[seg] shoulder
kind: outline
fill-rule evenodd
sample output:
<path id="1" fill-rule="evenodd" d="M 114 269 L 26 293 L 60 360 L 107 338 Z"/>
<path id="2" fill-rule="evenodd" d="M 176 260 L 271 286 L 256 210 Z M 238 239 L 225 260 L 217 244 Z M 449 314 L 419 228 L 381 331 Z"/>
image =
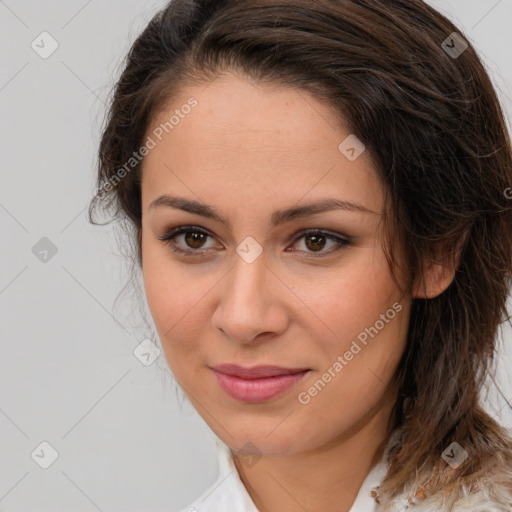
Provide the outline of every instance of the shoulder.
<path id="1" fill-rule="evenodd" d="M 507 450 L 507 453 L 497 452 L 482 466 L 474 478 L 468 478 L 452 486 L 444 492 L 439 492 L 434 495 L 429 496 L 427 488 L 415 488 L 411 485 L 402 493 L 376 509 L 379 512 L 435 512 L 512 512 L 512 456 Z"/>

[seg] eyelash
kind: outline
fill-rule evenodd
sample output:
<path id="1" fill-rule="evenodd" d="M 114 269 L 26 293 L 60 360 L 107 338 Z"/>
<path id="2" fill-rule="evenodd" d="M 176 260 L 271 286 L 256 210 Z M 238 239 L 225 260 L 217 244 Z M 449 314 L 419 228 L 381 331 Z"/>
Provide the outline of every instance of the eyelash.
<path id="1" fill-rule="evenodd" d="M 169 230 L 163 237 L 156 237 L 163 242 L 174 252 L 181 253 L 187 257 L 202 256 L 208 249 L 204 250 L 198 249 L 183 250 L 173 245 L 175 239 L 178 235 L 189 232 L 198 233 L 208 236 L 212 236 L 207 231 L 197 226 L 179 226 Z M 316 252 L 303 251 L 314 257 L 321 257 L 329 255 L 339 251 L 344 247 L 351 245 L 351 241 L 349 239 L 338 236 L 330 232 L 323 230 L 311 228 L 298 232 L 293 242 L 294 244 L 300 239 L 309 235 L 320 235 L 326 238 L 326 239 L 335 241 L 338 243 L 338 247 L 327 252 Z"/>

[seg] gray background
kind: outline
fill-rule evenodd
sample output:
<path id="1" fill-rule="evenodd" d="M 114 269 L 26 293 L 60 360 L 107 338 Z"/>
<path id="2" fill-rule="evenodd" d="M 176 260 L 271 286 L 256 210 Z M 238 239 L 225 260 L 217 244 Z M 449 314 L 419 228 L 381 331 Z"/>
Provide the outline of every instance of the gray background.
<path id="1" fill-rule="evenodd" d="M 217 477 L 213 434 L 187 402 L 182 404 L 163 355 L 147 367 L 132 353 L 147 336 L 158 342 L 152 329 L 147 329 L 137 315 L 136 300 L 129 289 L 114 302 L 127 280 L 127 267 L 112 227 L 97 228 L 87 224 L 85 210 L 94 188 L 95 154 L 107 98 L 128 47 L 164 1 L 101 0 L 40 1 L 0 0 L 0 24 L 2 65 L 0 70 L 1 146 L 0 222 L 2 227 L 0 288 L 1 328 L 0 387 L 0 511 L 174 511 L 185 507 Z M 455 21 L 480 51 L 502 99 L 510 123 L 512 116 L 512 32 L 512 0 L 429 1 Z M 512 333 L 507 326 L 501 338 L 509 347 L 500 350 L 498 377 L 504 397 L 490 384 L 487 406 L 500 422 L 512 428 L 512 383 Z M 30 47 L 43 30 L 49 32 L 60 46 L 45 60 Z M 58 250 L 43 263 L 31 249 L 45 236 Z M 55 449 L 59 457 L 45 470 L 39 465 L 49 458 L 50 450 L 39 445 L 45 441 Z"/>

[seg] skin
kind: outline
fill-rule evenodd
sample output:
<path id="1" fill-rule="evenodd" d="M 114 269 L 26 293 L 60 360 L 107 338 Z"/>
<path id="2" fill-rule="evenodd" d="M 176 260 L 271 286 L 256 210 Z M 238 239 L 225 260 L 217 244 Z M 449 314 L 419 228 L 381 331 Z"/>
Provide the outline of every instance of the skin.
<path id="1" fill-rule="evenodd" d="M 331 109 L 305 92 L 254 82 L 232 71 L 207 84 L 189 85 L 153 118 L 147 135 L 192 96 L 199 102 L 145 157 L 142 176 L 142 237 L 143 277 L 148 302 L 169 367 L 194 406 L 215 434 L 232 449 L 255 455 L 250 465 L 245 457 L 235 455 L 237 469 L 256 506 L 262 511 L 349 510 L 367 473 L 380 456 L 387 434 L 386 426 L 395 397 L 391 380 L 404 350 L 412 297 L 421 295 L 416 288 L 407 289 L 405 273 L 397 272 L 404 292 L 393 281 L 382 248 L 383 187 L 365 150 L 355 161 L 349 161 L 337 147 L 351 132 L 338 124 Z M 210 366 L 230 362 L 245 366 L 272 364 L 293 368 L 304 367 L 312 369 L 301 382 L 281 395 L 263 403 L 242 403 L 223 392 Z M 370 327 L 398 301 L 402 308 L 306 406 L 298 401 L 298 394 L 312 386 L 365 329 Z M 330 197 L 358 203 L 372 212 L 334 210 L 295 219 L 273 228 L 270 219 L 272 212 Z M 165 205 L 150 208 L 150 204 L 163 193 L 207 203 L 231 223 L 232 231 L 221 222 Z M 158 239 L 178 224 L 202 227 L 211 235 L 196 242 L 182 233 L 173 242 L 189 252 L 205 250 L 203 255 L 189 257 L 171 250 L 169 243 Z M 448 285 L 453 275 L 433 265 L 426 268 L 430 291 L 425 288 L 423 297 L 436 295 Z M 334 241 L 322 238 L 318 247 L 310 237 L 295 236 L 300 230 L 310 228 L 328 230 L 351 240 L 350 245 L 340 246 Z M 261 255 L 249 264 L 235 250 L 250 235 L 264 249 Z M 404 248 L 396 246 L 399 256 Z"/>

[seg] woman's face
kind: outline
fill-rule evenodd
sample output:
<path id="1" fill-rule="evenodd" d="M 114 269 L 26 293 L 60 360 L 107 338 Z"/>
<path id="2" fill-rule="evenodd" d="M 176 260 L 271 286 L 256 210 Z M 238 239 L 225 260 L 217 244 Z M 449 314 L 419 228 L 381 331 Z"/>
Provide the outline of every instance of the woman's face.
<path id="1" fill-rule="evenodd" d="M 192 403 L 212 430 L 230 447 L 270 455 L 282 455 L 317 448 L 372 421 L 382 425 L 387 418 L 385 391 L 404 351 L 411 297 L 402 294 L 392 279 L 382 247 L 381 216 L 383 205 L 383 188 L 362 145 L 338 125 L 331 111 L 305 92 L 252 83 L 237 74 L 226 74 L 207 85 L 188 86 L 153 121 L 147 134 L 153 141 L 144 161 L 142 180 L 142 242 L 143 274 L 147 299 L 169 367 Z M 247 373 L 238 377 L 214 370 L 222 365 L 237 365 L 245 369 L 269 365 L 281 367 L 279 378 Z M 187 230 L 166 241 L 159 240 L 177 226 L 187 226 Z M 286 370 L 299 373 L 282 376 Z"/>

